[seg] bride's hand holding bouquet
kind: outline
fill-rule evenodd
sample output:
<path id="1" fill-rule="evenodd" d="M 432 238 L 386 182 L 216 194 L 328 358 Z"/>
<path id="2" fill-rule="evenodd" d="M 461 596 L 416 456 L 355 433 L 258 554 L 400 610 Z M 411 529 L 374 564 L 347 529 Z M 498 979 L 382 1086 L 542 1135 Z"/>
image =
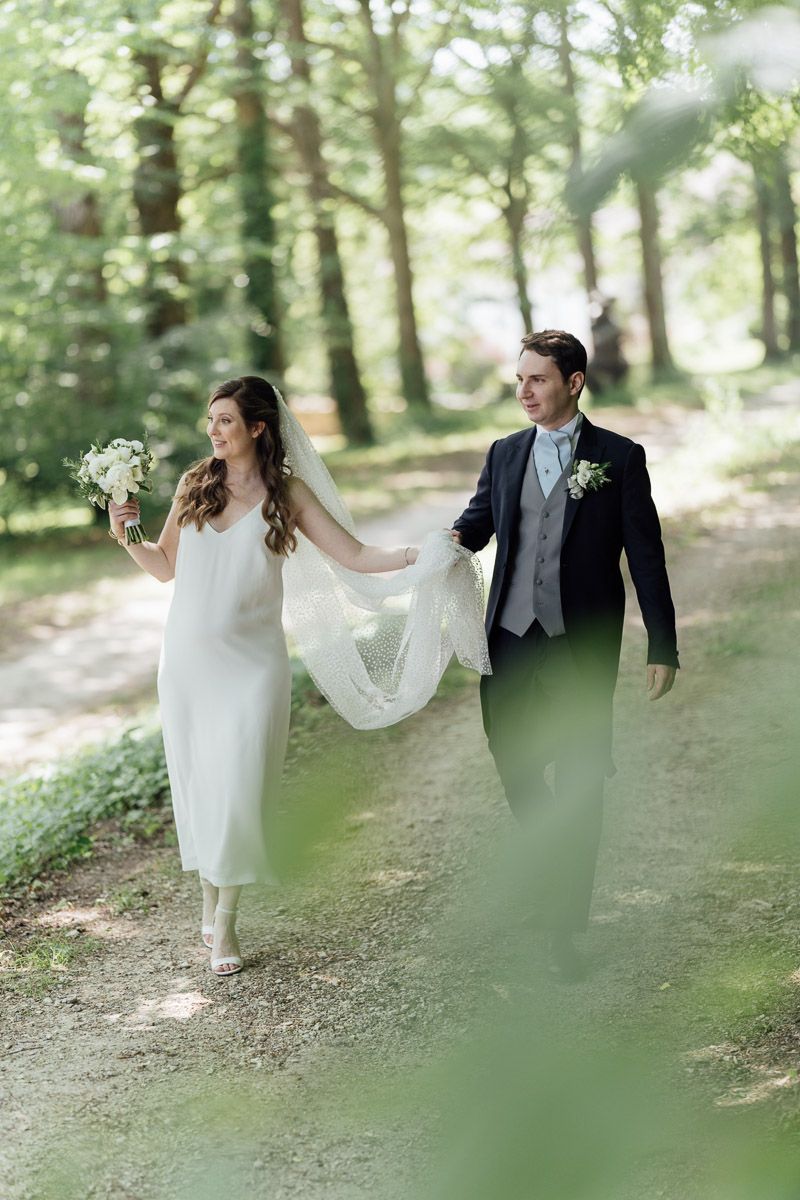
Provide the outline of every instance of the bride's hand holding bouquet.
<path id="1" fill-rule="evenodd" d="M 132 539 L 129 539 L 130 530 L 137 528 L 142 531 L 144 541 L 144 532 L 140 523 L 140 506 L 137 499 L 130 497 L 123 504 L 118 504 L 109 499 L 108 506 L 110 529 L 111 533 L 120 543 L 131 544 Z"/>
<path id="2" fill-rule="evenodd" d="M 146 535 L 140 524 L 138 502 L 131 497 L 140 491 L 150 492 L 152 487 L 148 477 L 156 461 L 147 445 L 140 441 L 117 438 L 104 448 L 94 444 L 78 461 L 64 460 L 71 476 L 78 484 L 81 494 L 93 504 L 101 508 L 109 507 L 112 534 L 126 545 L 140 544 L 146 540 Z"/>

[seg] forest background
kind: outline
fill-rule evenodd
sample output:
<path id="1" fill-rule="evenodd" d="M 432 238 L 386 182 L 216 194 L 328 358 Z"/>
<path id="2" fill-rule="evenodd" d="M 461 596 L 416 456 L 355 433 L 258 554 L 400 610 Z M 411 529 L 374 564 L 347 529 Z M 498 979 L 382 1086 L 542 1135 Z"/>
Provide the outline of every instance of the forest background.
<path id="1" fill-rule="evenodd" d="M 797 8 L 670 0 L 493 3 L 447 0 L 94 0 L 33 0 L 0 9 L 0 87 L 6 103 L 0 150 L 0 655 L 0 882 L 4 889 L 0 984 L 7 1062 L 0 1127 L 0 1191 L 13 1197 L 111 1195 L 192 1194 L 308 1195 L 528 1196 L 533 1169 L 542 1195 L 722 1200 L 796 1197 L 800 1045 L 796 696 L 800 280 L 796 231 L 800 18 Z M 642 632 L 632 607 L 618 701 L 625 773 L 610 783 L 608 835 L 590 944 L 591 982 L 556 1003 L 530 937 L 507 922 L 506 807 L 483 743 L 474 688 L 455 672 L 426 712 L 359 747 L 297 671 L 289 765 L 288 848 L 300 864 L 285 907 L 255 898 L 247 911 L 248 969 L 223 998 L 195 937 L 196 895 L 176 855 L 152 684 L 166 602 L 104 533 L 105 517 L 79 501 L 63 464 L 96 440 L 147 435 L 160 461 L 143 520 L 153 536 L 180 472 L 206 449 L 204 399 L 219 379 L 254 372 L 276 381 L 319 442 L 358 519 L 379 520 L 381 544 L 408 542 L 458 513 L 490 441 L 523 423 L 512 396 L 516 350 L 528 328 L 571 328 L 591 350 L 587 408 L 613 404 L 603 423 L 646 444 L 678 606 L 683 670 L 673 697 L 655 707 L 642 702 Z M 445 1182 L 415 1152 L 431 1091 L 454 1125 L 440 1138 Z M 340 754 L 360 763 L 361 784 L 332 768 Z M 470 1089 L 489 1072 L 489 1121 Z M 232 1153 L 207 1154 L 212 1118 Z"/>
<path id="2" fill-rule="evenodd" d="M 794 194 L 800 19 L 794 10 L 722 3 L 627 0 L 496 4 L 419 0 L 226 0 L 96 1 L 90 16 L 71 0 L 3 6 L 0 69 L 8 106 L 1 152 L 0 403 L 5 434 L 0 452 L 0 533 L 10 535 L 91 521 L 72 496 L 62 460 L 97 439 L 148 434 L 160 460 L 159 499 L 166 503 L 178 472 L 204 449 L 204 399 L 217 379 L 252 371 L 277 381 L 299 410 L 315 410 L 316 428 L 358 446 L 389 438 L 410 421 L 429 429 L 455 409 L 491 403 L 509 395 L 517 340 L 530 327 L 567 327 L 611 357 L 683 382 L 747 368 L 800 350 L 800 294 Z M 640 395 L 648 375 L 635 368 L 627 394 Z"/>

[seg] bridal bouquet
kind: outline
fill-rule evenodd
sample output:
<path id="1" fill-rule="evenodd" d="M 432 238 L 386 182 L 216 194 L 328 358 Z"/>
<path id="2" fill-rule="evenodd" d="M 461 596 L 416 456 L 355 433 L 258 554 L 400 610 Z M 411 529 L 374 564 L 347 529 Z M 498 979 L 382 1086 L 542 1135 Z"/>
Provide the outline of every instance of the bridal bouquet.
<path id="1" fill-rule="evenodd" d="M 156 461 L 145 442 L 117 438 L 104 448 L 94 444 L 78 461 L 64 459 L 64 465 L 68 467 L 72 478 L 76 480 L 82 495 L 93 504 L 105 510 L 109 499 L 118 504 L 123 504 L 129 496 L 140 491 L 149 492 L 153 489 L 148 477 Z M 137 544 L 146 540 L 146 535 L 139 521 L 125 521 L 126 544 Z"/>

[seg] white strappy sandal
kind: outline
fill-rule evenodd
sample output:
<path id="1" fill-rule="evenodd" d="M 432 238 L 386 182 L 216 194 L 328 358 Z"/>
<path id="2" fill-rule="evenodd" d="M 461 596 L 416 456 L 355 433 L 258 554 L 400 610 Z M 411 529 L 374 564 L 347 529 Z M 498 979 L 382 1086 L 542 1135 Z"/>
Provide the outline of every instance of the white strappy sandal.
<path id="1" fill-rule="evenodd" d="M 218 977 L 223 978 L 239 973 L 242 969 L 243 965 L 243 961 L 241 957 L 237 956 L 227 956 L 218 958 L 212 958 L 210 964 L 212 972 Z M 229 910 L 217 905 L 215 912 L 215 919 L 217 911 L 228 915 L 235 915 L 236 910 Z M 225 971 L 217 969 L 228 964 L 235 969 Z"/>
<path id="2" fill-rule="evenodd" d="M 206 948 L 211 949 L 213 944 L 213 924 L 209 925 L 202 924 L 201 927 L 201 938 Z"/>

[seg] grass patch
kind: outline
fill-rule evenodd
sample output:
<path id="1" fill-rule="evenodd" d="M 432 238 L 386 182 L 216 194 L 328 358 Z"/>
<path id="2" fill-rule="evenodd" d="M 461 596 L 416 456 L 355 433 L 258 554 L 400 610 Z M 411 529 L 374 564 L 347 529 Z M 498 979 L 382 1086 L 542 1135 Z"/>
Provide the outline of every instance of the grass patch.
<path id="1" fill-rule="evenodd" d="M 32 878 L 46 866 L 57 868 L 92 853 L 93 844 L 89 829 L 93 823 L 112 814 L 128 813 L 130 827 L 148 828 L 153 805 L 163 805 L 170 796 L 160 731 L 152 729 L 131 729 L 111 745 L 81 753 L 42 776 L 11 780 L 0 787 L 0 888 Z"/>
<path id="2" fill-rule="evenodd" d="M 49 934 L 37 934 L 19 939 L 4 939 L 0 944 L 0 991 L 35 998 L 41 997 L 54 987 L 65 982 L 70 970 L 84 961 L 98 948 L 101 940 L 84 934 L 69 935 L 69 931 Z"/>
<path id="3" fill-rule="evenodd" d="M 152 906 L 151 892 L 149 888 L 124 884 L 107 895 L 100 898 L 100 902 L 106 905 L 112 916 L 119 916 L 129 913 L 147 913 Z"/>
<path id="4" fill-rule="evenodd" d="M 0 787 L 0 889 L 9 890 L 27 883 L 46 870 L 63 869 L 71 863 L 94 853 L 93 825 L 106 818 L 118 815 L 122 845 L 163 835 L 166 842 L 177 842 L 171 825 L 164 829 L 164 806 L 169 803 L 169 784 L 160 731 L 155 723 L 130 729 L 112 743 L 78 753 L 42 776 L 11 779 Z M 319 748 L 323 739 L 342 743 L 343 724 L 318 691 L 298 660 L 294 660 L 291 730 L 286 763 L 287 771 Z M 438 695 L 452 695 L 475 679 L 475 674 L 454 662 L 443 678 Z M 119 905 L 138 904 L 134 894 L 117 897 Z M 345 735 L 361 736 L 345 727 Z"/>
<path id="5" fill-rule="evenodd" d="M 697 1064 L 722 1105 L 757 1106 L 769 1100 L 796 1129 L 800 1113 L 798 1089 L 784 1084 L 800 1069 L 797 1032 L 800 976 L 798 972 L 797 936 L 800 929 L 800 891 L 796 867 L 800 843 L 797 804 L 800 763 L 794 732 L 800 716 L 793 659 L 800 613 L 798 598 L 800 558 L 796 544 L 787 540 L 779 555 L 748 570 L 745 562 L 739 583 L 725 599 L 730 616 L 717 628 L 710 628 L 703 637 L 703 671 L 730 690 L 731 703 L 720 710 L 735 722 L 740 734 L 730 747 L 736 766 L 722 768 L 728 781 L 724 802 L 724 820 L 731 839 L 719 848 L 727 861 L 710 863 L 705 892 L 697 897 L 696 909 L 723 934 L 684 996 L 681 1009 L 688 1026 L 704 1018 L 711 1042 Z M 748 486 L 757 492 L 797 482 L 800 447 L 792 442 L 778 452 L 752 458 Z M 717 729 L 709 730 L 712 751 Z M 785 1081 L 773 1087 L 769 1080 Z"/>
<path id="6" fill-rule="evenodd" d="M 74 534 L 66 538 L 23 539 L 0 542 L 0 609 L 42 597 L 85 588 L 101 579 L 121 576 L 131 571 L 127 555 L 111 553 L 114 548 L 106 535 L 94 530 L 80 535 Z"/>

